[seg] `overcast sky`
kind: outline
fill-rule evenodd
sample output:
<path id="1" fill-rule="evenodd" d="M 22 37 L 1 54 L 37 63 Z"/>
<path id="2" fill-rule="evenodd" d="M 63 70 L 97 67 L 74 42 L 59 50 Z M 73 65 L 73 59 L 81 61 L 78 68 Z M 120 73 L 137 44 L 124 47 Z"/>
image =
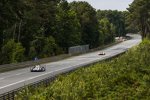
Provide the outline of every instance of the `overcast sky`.
<path id="1" fill-rule="evenodd" d="M 77 1 L 86 1 L 94 7 L 95 9 L 108 10 L 110 9 L 113 10 L 125 11 L 127 7 L 128 9 L 129 5 L 130 4 L 135 0 L 67 0 L 68 2 Z"/>

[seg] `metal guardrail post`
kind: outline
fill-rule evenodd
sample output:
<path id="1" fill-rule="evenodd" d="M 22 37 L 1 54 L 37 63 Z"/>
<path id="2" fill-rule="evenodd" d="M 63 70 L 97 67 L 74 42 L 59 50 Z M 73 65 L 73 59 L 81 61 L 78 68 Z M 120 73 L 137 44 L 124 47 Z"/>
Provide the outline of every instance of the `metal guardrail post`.
<path id="1" fill-rule="evenodd" d="M 16 99 L 15 98 L 15 91 L 13 91 L 12 96 L 12 100 Z"/>

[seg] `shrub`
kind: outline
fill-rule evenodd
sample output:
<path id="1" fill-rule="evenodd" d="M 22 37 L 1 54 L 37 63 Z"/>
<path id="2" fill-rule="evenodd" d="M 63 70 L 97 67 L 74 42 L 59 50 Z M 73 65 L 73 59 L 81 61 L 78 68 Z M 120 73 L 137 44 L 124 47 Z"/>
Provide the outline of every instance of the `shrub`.
<path id="1" fill-rule="evenodd" d="M 42 99 L 38 98 L 38 100 L 55 100 L 53 99 L 60 100 L 77 100 L 92 99 L 96 99 L 109 100 L 107 99 L 115 100 L 130 99 L 128 100 L 136 99 L 149 100 L 150 98 L 150 61 L 149 63 L 150 55 L 150 42 L 149 40 L 145 40 L 138 46 L 133 48 L 123 55 L 117 58 L 113 59 L 109 61 L 105 61 L 102 63 L 98 63 L 87 68 L 81 68 L 70 74 L 62 76 L 59 77 L 46 88 L 40 88 L 39 86 L 39 91 L 37 94 L 34 89 L 34 91 L 29 91 L 29 93 L 33 94 L 29 97 L 32 98 L 35 96 L 42 96 Z M 35 100 L 37 99 L 32 99 Z"/>

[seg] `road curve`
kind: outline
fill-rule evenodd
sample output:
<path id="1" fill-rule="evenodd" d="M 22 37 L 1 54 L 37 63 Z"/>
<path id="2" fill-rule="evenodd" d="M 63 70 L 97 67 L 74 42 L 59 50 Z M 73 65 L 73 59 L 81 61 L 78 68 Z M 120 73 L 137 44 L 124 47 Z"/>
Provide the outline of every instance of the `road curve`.
<path id="1" fill-rule="evenodd" d="M 97 62 L 114 56 L 124 52 L 130 48 L 134 46 L 139 44 L 141 41 L 141 36 L 136 34 L 128 34 L 132 39 L 125 41 L 114 46 L 112 46 L 102 50 L 94 52 L 81 55 L 73 57 L 59 61 L 55 62 L 48 63 L 44 64 L 48 67 L 46 67 L 46 72 L 41 72 L 33 73 L 35 72 L 30 72 L 30 68 L 27 68 L 16 70 L 3 73 L 0 73 L 0 94 L 2 94 L 9 91 L 13 90 L 28 84 L 41 80 L 51 76 L 60 74 L 60 73 L 69 71 L 76 68 L 87 65 L 91 63 Z M 102 51 L 106 53 L 106 55 L 98 55 L 99 51 L 100 53 Z"/>

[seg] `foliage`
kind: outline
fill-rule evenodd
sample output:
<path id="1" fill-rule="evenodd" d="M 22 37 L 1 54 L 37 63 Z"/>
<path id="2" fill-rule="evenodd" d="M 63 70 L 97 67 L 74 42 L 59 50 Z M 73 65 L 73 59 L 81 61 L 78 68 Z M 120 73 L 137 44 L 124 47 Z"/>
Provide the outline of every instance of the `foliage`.
<path id="1" fill-rule="evenodd" d="M 53 53 L 57 53 L 55 52 L 59 53 L 58 50 L 60 50 L 57 44 L 56 43 L 54 38 L 50 36 L 50 37 L 45 38 L 47 39 L 43 39 L 45 40 L 44 43 L 45 41 L 44 47 L 42 51 L 41 56 L 44 55 L 42 56 L 47 57 L 55 55 L 57 55 Z"/>
<path id="2" fill-rule="evenodd" d="M 73 1 L 75 2 L 70 3 L 71 10 L 75 11 L 77 13 L 77 17 L 79 20 L 81 27 L 81 39 L 83 44 L 89 44 L 91 48 L 95 47 L 99 45 L 98 40 L 99 35 L 98 30 L 98 21 L 96 17 L 96 11 L 91 5 L 86 2 L 78 1 L 80 2 Z"/>
<path id="3" fill-rule="evenodd" d="M 72 10 L 71 10 L 67 1 L 63 1 L 65 2 L 61 2 L 58 7 L 58 14 L 56 16 L 57 30 L 57 34 L 54 35 L 54 36 L 56 39 L 56 41 L 60 46 L 61 47 L 63 48 L 66 53 L 68 49 L 68 48 L 72 46 L 75 46 L 81 44 L 81 30 L 80 32 L 81 27 L 78 19 L 77 18 L 76 13 Z"/>
<path id="4" fill-rule="evenodd" d="M 122 12 L 116 11 L 97 11 L 87 2 L 83 2 L 81 1 L 68 3 L 67 0 L 10 0 L 12 1 L 6 0 L 1 0 L 0 3 L 0 48 L 1 50 L 8 41 L 13 40 L 17 43 L 20 43 L 24 49 L 23 55 L 25 59 L 24 60 L 31 60 L 34 56 L 41 58 L 53 56 L 63 53 L 67 53 L 69 47 L 73 46 L 89 44 L 91 49 L 114 41 L 114 36 L 125 35 L 124 26 L 124 17 Z M 12 63 L 13 60 L 5 61 L 0 58 L 0 64 L 7 63 Z M 103 28 L 100 22 L 107 17 L 108 21 L 104 21 L 105 25 Z M 23 61 L 21 60 L 17 60 L 17 61 Z"/>
<path id="5" fill-rule="evenodd" d="M 132 23 L 133 24 L 138 26 L 138 28 L 141 32 L 143 38 L 148 37 L 150 38 L 150 5 L 149 7 L 150 3 L 150 0 L 134 0 L 133 2 L 128 9 L 128 10 L 130 13 L 130 19 Z"/>
<path id="6" fill-rule="evenodd" d="M 110 43 L 114 41 L 115 30 L 115 26 L 109 22 L 110 21 L 106 18 L 104 18 L 100 20 L 99 23 L 99 30 L 100 28 L 99 33 L 104 35 L 103 36 L 102 38 L 101 36 L 99 41 L 104 43 L 101 44 L 105 44 Z M 102 41 L 102 39 L 103 39 L 103 40 Z"/>
<path id="7" fill-rule="evenodd" d="M 110 10 L 98 10 L 97 13 L 97 18 L 100 20 L 104 18 L 107 18 L 111 24 L 112 23 L 115 27 L 115 36 L 125 36 L 126 32 L 125 27 L 125 17 L 124 12 L 119 11 L 115 10 L 114 11 Z"/>
<path id="8" fill-rule="evenodd" d="M 37 89 L 29 88 L 28 87 L 28 91 L 24 92 L 20 92 L 17 96 L 16 94 L 16 100 L 22 100 L 22 98 L 27 97 L 29 98 L 25 100 L 75 100 L 96 99 L 109 100 L 107 99 L 116 100 L 123 100 L 125 99 L 130 100 L 134 99 L 149 100 L 150 98 L 150 61 L 149 63 L 150 55 L 150 41 L 148 40 L 144 40 L 140 45 L 131 49 L 123 55 L 119 57 L 109 61 L 105 61 L 102 63 L 98 63 L 89 67 L 79 69 L 72 73 L 64 76 L 60 76 L 52 83 L 47 87 L 46 88 L 42 86 Z"/>
<path id="9" fill-rule="evenodd" d="M 53 32 L 54 31 L 55 21 L 55 16 L 57 12 L 57 5 L 59 2 L 59 0 L 51 1 L 46 0 L 42 1 L 34 0 L 19 0 L 13 1 L 15 0 L 9 1 L 5 0 L 1 0 L 0 3 L 0 8 L 1 12 L 0 17 L 0 23 L 2 27 L 0 27 L 0 43 L 3 44 L 11 39 L 20 42 L 25 49 L 25 51 L 24 55 L 27 61 L 35 55 L 43 57 L 47 54 L 44 54 L 41 56 L 41 52 L 42 54 L 43 50 L 39 50 L 45 45 L 40 45 L 43 44 L 45 40 L 46 42 L 46 38 L 44 37 L 49 37 L 52 31 Z M 34 44 L 35 40 L 37 43 L 37 41 L 41 43 L 37 47 L 36 45 L 36 50 L 35 49 L 32 44 Z M 0 45 L 0 48 L 4 47 L 2 46 L 4 45 Z M 40 39 L 45 39 L 44 41 L 40 41 L 42 40 Z M 40 52 L 35 52 L 33 51 L 39 51 Z M 59 54 L 55 52 L 53 52 L 56 54 Z M 1 65 L 3 63 L 2 61 Z M 13 62 L 8 62 L 11 63 Z"/>
<path id="10" fill-rule="evenodd" d="M 125 17 L 125 27 L 126 33 L 138 33 L 138 29 L 137 25 L 133 24 L 133 21 L 131 21 L 130 14 L 130 12 L 128 11 L 124 11 L 123 13 Z"/>
<path id="11" fill-rule="evenodd" d="M 1 54 L 1 63 L 5 64 L 10 63 L 15 63 L 21 61 L 25 60 L 24 59 L 24 52 L 25 50 L 21 44 L 22 43 L 17 43 L 13 40 L 8 41 L 2 48 L 1 51 L 2 51 Z"/>

